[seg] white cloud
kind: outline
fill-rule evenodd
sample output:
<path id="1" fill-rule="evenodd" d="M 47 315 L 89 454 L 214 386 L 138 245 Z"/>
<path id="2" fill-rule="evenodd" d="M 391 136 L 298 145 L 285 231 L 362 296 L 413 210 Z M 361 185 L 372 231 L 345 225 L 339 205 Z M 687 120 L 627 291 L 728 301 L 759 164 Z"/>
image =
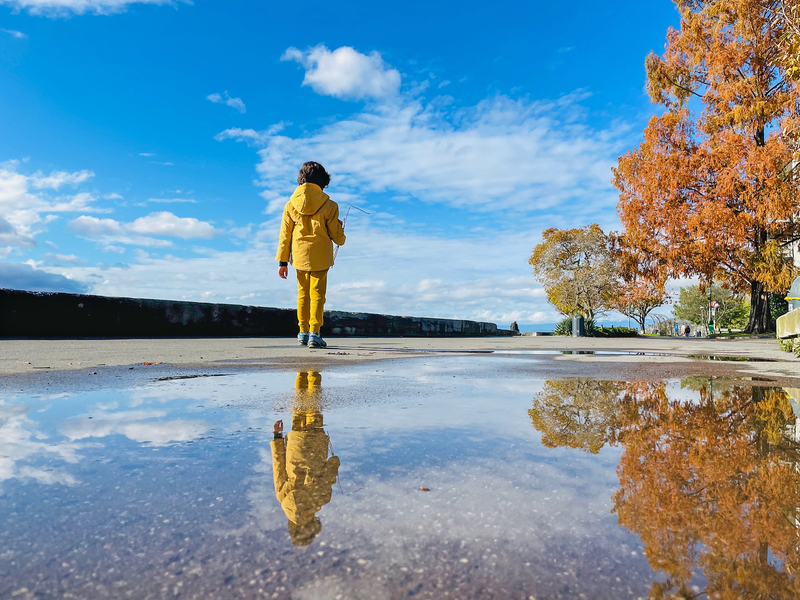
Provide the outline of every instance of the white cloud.
<path id="1" fill-rule="evenodd" d="M 139 218 L 129 225 L 130 230 L 139 233 L 165 236 L 178 237 L 185 239 L 193 239 L 197 238 L 210 239 L 219 233 L 210 223 L 201 221 L 195 218 L 181 218 L 169 212 L 162 211 Z"/>
<path id="2" fill-rule="evenodd" d="M 69 225 L 72 232 L 78 236 L 98 241 L 109 251 L 118 252 L 124 252 L 124 248 L 114 245 L 121 244 L 154 247 L 168 247 L 172 245 L 171 241 L 158 239 L 146 236 L 136 235 L 131 235 L 124 224 L 112 219 L 101 219 L 84 215 L 71 221 Z"/>
<path id="3" fill-rule="evenodd" d="M 214 139 L 218 141 L 222 141 L 228 139 L 233 139 L 237 141 L 244 141 L 251 145 L 262 145 L 269 141 L 270 137 L 278 133 L 284 129 L 287 124 L 283 122 L 270 126 L 267 130 L 257 131 L 252 129 L 232 128 L 226 130 L 216 135 Z"/>
<path id="4" fill-rule="evenodd" d="M 98 199 L 90 193 L 83 192 L 70 196 L 56 197 L 49 209 L 50 212 L 77 212 L 84 211 L 100 213 L 112 212 L 111 208 L 102 208 L 94 206 L 94 202 Z"/>
<path id="5" fill-rule="evenodd" d="M 226 89 L 223 95 L 216 93 L 211 94 L 206 97 L 208 100 L 214 103 L 221 103 L 236 109 L 241 113 L 246 113 L 246 108 L 244 103 L 240 98 L 230 97 Z"/>
<path id="6" fill-rule="evenodd" d="M 110 219 L 104 219 L 83 215 L 71 221 L 69 225 L 74 234 L 87 238 L 97 240 L 114 251 L 113 243 L 151 247 L 167 247 L 172 245 L 171 241 L 158 239 L 152 236 L 178 237 L 184 239 L 210 239 L 220 233 L 212 224 L 193 218 L 181 218 L 168 211 L 151 213 L 145 217 L 141 217 L 130 223 L 125 223 Z"/>
<path id="7" fill-rule="evenodd" d="M 13 30 L 2 29 L 3 32 L 8 34 L 15 38 L 16 39 L 26 39 L 28 36 L 24 33 L 19 31 Z"/>
<path id="8" fill-rule="evenodd" d="M 144 153 L 139 153 L 139 156 L 146 157 L 152 157 L 156 155 L 153 153 L 146 153 L 142 152 Z"/>
<path id="9" fill-rule="evenodd" d="M 49 175 L 45 176 L 40 171 L 30 176 L 30 184 L 36 189 L 50 189 L 57 190 L 64 185 L 77 185 L 86 181 L 94 176 L 94 172 L 87 170 L 71 173 L 64 171 L 52 171 Z"/>
<path id="10" fill-rule="evenodd" d="M 48 264 L 52 266 L 71 265 L 81 265 L 86 263 L 85 260 L 75 255 L 66 255 L 48 252 L 42 255 L 42 259 Z"/>
<path id="11" fill-rule="evenodd" d="M 105 194 L 102 199 L 115 200 L 120 200 L 125 198 L 121 195 L 117 193 L 108 193 L 110 194 Z"/>
<path id="12" fill-rule="evenodd" d="M 280 60 L 297 62 L 306 70 L 303 84 L 311 87 L 316 93 L 344 99 L 380 99 L 397 95 L 401 82 L 401 75 L 397 70 L 389 67 L 383 60 L 380 53 L 374 51 L 367 55 L 360 53 L 351 47 L 344 46 L 331 51 L 322 44 L 304 51 L 290 46 L 282 56 Z"/>
<path id="13" fill-rule="evenodd" d="M 144 205 L 150 203 L 160 203 L 158 204 L 167 203 L 188 203 L 195 204 L 197 200 L 185 198 L 150 198 L 140 205 Z"/>
<path id="14" fill-rule="evenodd" d="M 7 5 L 18 11 L 25 10 L 33 15 L 40 15 L 50 17 L 63 17 L 72 14 L 84 14 L 88 13 L 100 15 L 105 15 L 124 12 L 130 4 L 152 4 L 159 5 L 168 4 L 172 5 L 178 2 L 192 4 L 191 0 L 0 0 L 0 5 Z"/>
<path id="15" fill-rule="evenodd" d="M 52 213 L 73 212 L 104 212 L 108 209 L 95 207 L 96 198 L 89 193 L 81 192 L 71 196 L 52 196 L 50 192 L 66 185 L 72 186 L 81 184 L 95 175 L 87 170 L 71 173 L 63 171 L 54 171 L 45 176 L 40 172 L 29 175 L 18 172 L 18 161 L 0 162 L 0 246 L 19 247 L 31 247 L 36 245 L 35 237 L 43 231 L 46 224 L 57 217 Z"/>
<path id="16" fill-rule="evenodd" d="M 430 102 L 406 98 L 399 102 L 370 107 L 360 113 L 300 137 L 230 129 L 217 135 L 217 139 L 238 139 L 261 145 L 259 172 L 270 212 L 279 210 L 292 191 L 296 169 L 310 157 L 324 164 L 333 175 L 331 193 L 359 196 L 387 192 L 474 211 L 505 213 L 510 210 L 525 213 L 562 206 L 584 214 L 594 211 L 612 213 L 617 197 L 610 185 L 611 168 L 626 142 L 620 138 L 628 129 L 618 125 L 599 131 L 585 125 L 580 93 L 552 101 L 513 100 L 502 95 L 467 108 L 450 108 L 441 97 Z"/>
<path id="17" fill-rule="evenodd" d="M 70 226 L 76 234 L 88 237 L 97 237 L 107 235 L 123 234 L 123 227 L 118 221 L 111 219 L 101 219 L 84 215 L 73 220 L 70 224 Z"/>
<path id="18" fill-rule="evenodd" d="M 0 246 L 34 247 L 36 246 L 36 241 L 32 236 L 20 234 L 14 226 L 9 221 L 2 217 L 0 217 Z"/>

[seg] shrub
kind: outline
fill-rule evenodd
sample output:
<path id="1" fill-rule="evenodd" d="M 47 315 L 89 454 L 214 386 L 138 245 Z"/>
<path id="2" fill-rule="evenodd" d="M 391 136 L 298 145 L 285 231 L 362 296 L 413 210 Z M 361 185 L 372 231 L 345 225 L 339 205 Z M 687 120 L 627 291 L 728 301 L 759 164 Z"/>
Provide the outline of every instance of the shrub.
<path id="1" fill-rule="evenodd" d="M 796 338 L 789 339 L 779 339 L 779 344 L 781 349 L 785 351 L 793 353 L 795 356 L 800 357 L 800 338 Z"/>
<path id="2" fill-rule="evenodd" d="M 615 337 L 638 337 L 638 332 L 636 329 L 625 327 L 615 327 L 617 326 L 608 327 L 600 326 L 593 329 L 592 337 L 604 337 L 608 338 Z"/>
<path id="3" fill-rule="evenodd" d="M 606 338 L 617 337 L 637 337 L 639 332 L 635 329 L 624 327 L 608 327 L 595 325 L 593 318 L 585 320 L 585 333 L 587 337 L 602 337 Z M 572 334 L 572 317 L 567 317 L 558 323 L 554 331 L 554 335 L 561 335 L 568 336 Z"/>
<path id="4" fill-rule="evenodd" d="M 567 336 L 572 334 L 572 317 L 566 317 L 561 321 L 557 324 L 554 330 L 554 335 L 567 335 Z"/>

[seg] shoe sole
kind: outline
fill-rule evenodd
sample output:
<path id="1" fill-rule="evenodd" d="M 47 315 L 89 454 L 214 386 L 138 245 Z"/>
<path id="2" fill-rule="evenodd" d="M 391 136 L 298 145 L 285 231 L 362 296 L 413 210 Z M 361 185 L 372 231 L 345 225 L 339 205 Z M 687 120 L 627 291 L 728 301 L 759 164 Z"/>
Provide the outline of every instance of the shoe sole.
<path id="1" fill-rule="evenodd" d="M 327 347 L 327 345 L 315 344 L 313 344 L 309 343 L 308 346 L 309 348 L 318 349 L 323 349 Z"/>

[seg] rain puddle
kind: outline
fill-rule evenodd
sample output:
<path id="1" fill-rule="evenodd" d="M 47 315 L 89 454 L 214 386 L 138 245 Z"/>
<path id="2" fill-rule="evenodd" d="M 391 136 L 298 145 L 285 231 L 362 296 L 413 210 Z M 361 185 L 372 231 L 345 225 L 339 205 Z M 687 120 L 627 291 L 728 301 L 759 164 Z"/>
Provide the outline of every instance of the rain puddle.
<path id="1" fill-rule="evenodd" d="M 753 382 L 701 378 L 645 383 L 573 379 L 552 381 L 523 359 L 473 356 L 420 358 L 295 373 L 269 371 L 190 379 L 173 378 L 126 390 L 30 396 L 5 396 L 0 402 L 0 598 L 267 598 L 332 600 L 414 598 L 690 598 L 706 592 L 709 597 L 798 598 L 800 464 L 795 412 L 798 390 L 752 386 Z M 531 375 L 518 376 L 524 363 Z"/>

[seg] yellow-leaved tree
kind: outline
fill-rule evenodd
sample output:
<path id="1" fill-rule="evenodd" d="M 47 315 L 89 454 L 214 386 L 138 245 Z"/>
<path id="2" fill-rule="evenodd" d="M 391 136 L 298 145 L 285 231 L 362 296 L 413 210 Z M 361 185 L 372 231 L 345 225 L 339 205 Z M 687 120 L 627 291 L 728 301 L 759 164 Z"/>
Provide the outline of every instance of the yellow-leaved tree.
<path id="1" fill-rule="evenodd" d="M 616 280 L 615 268 L 609 247 L 609 240 L 597 223 L 578 229 L 563 230 L 552 228 L 545 230 L 542 235 L 543 241 L 534 248 L 529 261 L 537 278 L 543 285 L 548 299 L 558 311 L 567 316 L 582 314 L 589 320 L 609 309 L 614 296 Z"/>

